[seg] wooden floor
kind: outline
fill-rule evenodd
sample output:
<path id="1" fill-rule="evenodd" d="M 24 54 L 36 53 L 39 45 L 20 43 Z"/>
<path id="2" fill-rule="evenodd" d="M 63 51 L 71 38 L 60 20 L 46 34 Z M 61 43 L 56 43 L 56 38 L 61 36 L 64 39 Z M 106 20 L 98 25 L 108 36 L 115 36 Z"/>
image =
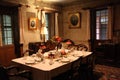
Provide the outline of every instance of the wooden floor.
<path id="1" fill-rule="evenodd" d="M 111 66 L 101 65 L 97 64 L 94 71 L 97 73 L 94 75 L 99 77 L 98 80 L 100 79 L 101 80 L 120 80 L 120 68 Z M 100 75 L 102 76 L 97 76 Z"/>

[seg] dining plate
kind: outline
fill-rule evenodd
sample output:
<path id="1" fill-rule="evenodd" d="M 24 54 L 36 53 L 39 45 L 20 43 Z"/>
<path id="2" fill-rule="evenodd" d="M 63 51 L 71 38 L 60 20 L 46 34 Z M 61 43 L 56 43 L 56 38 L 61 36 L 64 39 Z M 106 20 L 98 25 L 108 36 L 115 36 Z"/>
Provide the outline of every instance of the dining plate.
<path id="1" fill-rule="evenodd" d="M 40 60 L 41 62 L 41 58 L 37 57 L 35 57 L 34 60 L 39 62 Z"/>
<path id="2" fill-rule="evenodd" d="M 26 60 L 25 63 L 28 64 L 34 64 L 36 62 L 33 60 Z"/>
<path id="3" fill-rule="evenodd" d="M 78 57 L 83 56 L 82 51 L 75 51 L 71 54 L 73 54 L 73 56 Z"/>
<path id="4" fill-rule="evenodd" d="M 64 63 L 70 62 L 71 61 L 67 58 L 64 58 L 60 61 Z"/>

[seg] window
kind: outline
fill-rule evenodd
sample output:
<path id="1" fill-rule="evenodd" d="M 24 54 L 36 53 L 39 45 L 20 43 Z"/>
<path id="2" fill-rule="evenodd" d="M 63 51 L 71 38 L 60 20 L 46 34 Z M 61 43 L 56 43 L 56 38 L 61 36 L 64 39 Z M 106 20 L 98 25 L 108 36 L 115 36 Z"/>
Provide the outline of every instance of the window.
<path id="1" fill-rule="evenodd" d="M 3 14 L 5 15 L 0 15 L 0 19 L 1 29 L 0 30 L 1 30 L 0 34 L 2 35 L 2 42 L 1 40 L 2 44 L 2 45 L 6 45 L 13 44 L 13 40 L 12 29 L 12 23 L 11 16 L 9 15 L 7 15 Z"/>
<path id="2" fill-rule="evenodd" d="M 55 34 L 55 13 L 53 12 L 46 11 L 45 14 L 45 27 L 44 32 L 46 33 L 45 36 L 45 41 L 51 39 Z"/>
<path id="3" fill-rule="evenodd" d="M 49 38 L 49 33 L 48 35 L 49 31 L 48 33 L 49 29 L 49 13 L 46 13 L 45 15 L 46 21 L 46 25 L 45 23 L 46 27 L 47 30 L 46 31 L 46 36 L 45 37 L 47 41 Z"/>
<path id="4" fill-rule="evenodd" d="M 96 39 L 99 40 L 107 40 L 108 38 L 108 9 L 105 9 L 101 10 L 97 10 L 96 13 Z"/>

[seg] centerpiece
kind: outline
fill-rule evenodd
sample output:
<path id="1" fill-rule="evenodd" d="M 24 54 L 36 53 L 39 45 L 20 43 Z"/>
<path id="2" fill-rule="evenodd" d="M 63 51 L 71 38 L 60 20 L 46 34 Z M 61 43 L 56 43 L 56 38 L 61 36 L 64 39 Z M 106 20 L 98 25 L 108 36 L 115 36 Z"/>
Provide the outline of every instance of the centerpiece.
<path id="1" fill-rule="evenodd" d="M 44 45 L 40 45 L 40 47 L 39 47 L 42 51 L 41 52 L 43 55 L 46 51 L 46 46 Z"/>
<path id="2" fill-rule="evenodd" d="M 62 47 L 63 49 L 67 49 L 74 44 L 72 42 L 70 39 L 66 39 L 62 41 Z"/>
<path id="3" fill-rule="evenodd" d="M 53 36 L 51 40 L 52 42 L 56 44 L 56 49 L 57 51 L 60 47 L 61 48 L 62 45 L 60 44 L 62 40 L 62 38 L 58 36 Z"/>

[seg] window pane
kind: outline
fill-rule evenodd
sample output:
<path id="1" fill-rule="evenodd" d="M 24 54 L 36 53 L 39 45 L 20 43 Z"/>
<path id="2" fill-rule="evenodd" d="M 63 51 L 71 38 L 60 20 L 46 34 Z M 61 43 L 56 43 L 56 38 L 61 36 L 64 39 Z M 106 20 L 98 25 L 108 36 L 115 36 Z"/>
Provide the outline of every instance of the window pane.
<path id="1" fill-rule="evenodd" d="M 3 41 L 6 46 L 7 44 L 7 39 L 5 37 Z"/>
<path id="2" fill-rule="evenodd" d="M 3 36 L 6 37 L 7 37 L 7 31 L 4 31 L 4 32 Z"/>
<path id="3" fill-rule="evenodd" d="M 100 16 L 100 11 L 97 11 L 96 14 L 96 16 Z"/>
<path id="4" fill-rule="evenodd" d="M 96 38 L 98 41 L 99 37 L 99 34 L 96 34 Z"/>
<path id="5" fill-rule="evenodd" d="M 2 17 L 1 17 L 3 21 L 2 26 L 2 30 L 1 28 L 2 34 L 2 41 L 3 45 L 6 45 L 14 43 L 13 42 L 12 29 L 12 25 L 11 16 L 9 15 L 2 15 Z"/>
<path id="6" fill-rule="evenodd" d="M 9 28 L 7 28 L 5 29 L 11 31 L 13 29 Z"/>
<path id="7" fill-rule="evenodd" d="M 96 22 L 100 22 L 100 17 L 97 17 L 96 20 Z"/>
<path id="8" fill-rule="evenodd" d="M 11 31 L 7 31 L 7 35 L 8 37 L 12 37 L 12 32 Z"/>
<path id="9" fill-rule="evenodd" d="M 108 22 L 108 16 L 106 16 L 105 19 L 106 22 Z"/>
<path id="10" fill-rule="evenodd" d="M 107 12 L 105 10 L 101 10 L 101 16 L 107 15 L 105 13 Z"/>
<path id="11" fill-rule="evenodd" d="M 96 28 L 100 28 L 100 24 L 98 22 L 96 25 Z"/>
<path id="12" fill-rule="evenodd" d="M 103 40 L 107 39 L 107 35 L 108 33 L 107 33 L 107 29 L 108 29 L 108 10 L 107 9 L 104 9 L 104 10 L 99 10 L 99 11 L 96 11 L 96 14 L 97 16 L 96 16 L 96 39 Z M 98 15 L 98 14 L 100 14 Z M 98 19 L 99 18 L 99 20 Z M 99 21 L 100 20 L 100 21 Z"/>
<path id="13" fill-rule="evenodd" d="M 49 14 L 47 13 L 45 14 L 46 20 L 46 30 L 47 28 L 46 40 L 50 39 L 49 38 L 49 33 L 48 35 L 49 31 L 48 33 L 49 21 Z"/>
<path id="14" fill-rule="evenodd" d="M 48 20 L 48 14 L 45 15 L 46 19 L 46 27 L 48 27 L 48 22 L 49 18 Z"/>
<path id="15" fill-rule="evenodd" d="M 100 29 L 96 29 L 96 33 L 100 33 Z"/>
<path id="16" fill-rule="evenodd" d="M 11 44 L 12 44 L 12 38 L 8 38 L 8 43 Z"/>
<path id="17" fill-rule="evenodd" d="M 6 26 L 11 26 L 11 16 L 7 15 L 3 15 L 3 25 Z"/>
<path id="18" fill-rule="evenodd" d="M 105 24 L 105 16 L 102 16 L 101 19 L 101 23 L 104 24 Z"/>

